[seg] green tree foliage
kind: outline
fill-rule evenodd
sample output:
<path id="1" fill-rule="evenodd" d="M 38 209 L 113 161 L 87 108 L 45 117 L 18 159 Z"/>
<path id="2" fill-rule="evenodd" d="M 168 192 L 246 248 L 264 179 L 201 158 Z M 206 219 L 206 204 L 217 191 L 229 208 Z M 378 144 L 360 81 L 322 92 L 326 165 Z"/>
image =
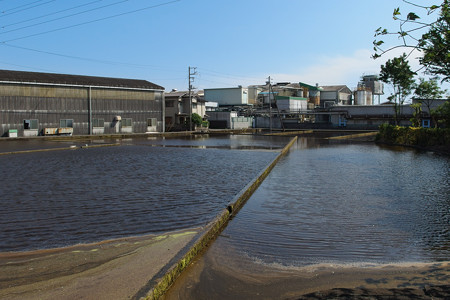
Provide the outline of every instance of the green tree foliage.
<path id="1" fill-rule="evenodd" d="M 394 105 L 394 113 L 396 125 L 398 125 L 400 110 L 401 106 L 405 101 L 407 96 L 411 93 L 414 83 L 414 77 L 416 73 L 412 71 L 407 60 L 406 54 L 403 54 L 402 56 L 391 59 L 393 60 L 388 60 L 385 65 L 381 65 L 380 80 L 393 87 L 393 93 L 388 98 Z"/>
<path id="2" fill-rule="evenodd" d="M 446 91 L 441 89 L 438 83 L 436 78 L 430 79 L 431 80 L 426 80 L 423 78 L 419 78 L 419 82 L 415 87 L 414 94 L 413 98 L 416 99 L 422 100 L 427 99 L 438 99 L 442 98 Z"/>
<path id="3" fill-rule="evenodd" d="M 435 118 L 436 114 L 432 114 L 432 106 L 433 102 L 437 99 L 441 99 L 446 92 L 446 90 L 442 90 L 439 85 L 436 78 L 430 80 L 426 80 L 422 78 L 419 78 L 419 83 L 415 87 L 413 99 L 414 99 L 420 104 L 426 106 L 426 113 L 430 114 L 433 121 L 434 126 L 437 127 L 437 122 Z"/>
<path id="4" fill-rule="evenodd" d="M 403 18 L 399 7 L 393 11 L 393 17 L 399 24 L 399 30 L 391 31 L 381 27 L 375 31 L 375 39 L 373 43 L 375 53 L 372 58 L 377 58 L 390 51 L 397 48 L 408 48 L 412 50 L 420 50 L 424 56 L 419 58 L 421 64 L 425 69 L 428 74 L 441 77 L 443 81 L 450 82 L 450 28 L 449 23 L 450 19 L 449 0 L 445 0 L 440 4 L 431 4 L 427 6 L 421 6 L 409 1 L 403 0 L 403 2 L 410 4 L 428 16 L 432 15 L 436 15 L 435 21 L 422 21 L 420 16 L 414 12 L 410 12 Z M 401 43 L 386 49 L 381 47 L 386 43 L 380 38 L 388 35 L 393 35 L 398 37 Z"/>
<path id="5" fill-rule="evenodd" d="M 422 112 L 422 104 L 420 103 L 415 103 L 410 106 L 414 109 L 413 116 L 410 120 L 413 127 L 420 127 L 421 116 Z"/>
<path id="6" fill-rule="evenodd" d="M 450 100 L 447 100 L 443 105 L 439 106 L 436 110 L 432 111 L 432 114 L 444 127 L 450 129 Z"/>
<path id="7" fill-rule="evenodd" d="M 420 62 L 426 69 L 429 74 L 441 76 L 444 81 L 450 82 L 450 27 L 449 23 L 450 19 L 449 5 L 448 1 L 444 1 L 441 7 L 441 12 L 439 17 L 435 23 L 431 24 L 430 29 L 427 33 L 425 33 L 419 41 L 418 47 L 423 50 L 424 54 L 423 58 L 420 58 Z"/>
<path id="8" fill-rule="evenodd" d="M 198 126 L 200 126 L 202 123 L 202 117 L 196 113 L 193 113 L 191 117 L 192 119 L 192 123 Z"/>

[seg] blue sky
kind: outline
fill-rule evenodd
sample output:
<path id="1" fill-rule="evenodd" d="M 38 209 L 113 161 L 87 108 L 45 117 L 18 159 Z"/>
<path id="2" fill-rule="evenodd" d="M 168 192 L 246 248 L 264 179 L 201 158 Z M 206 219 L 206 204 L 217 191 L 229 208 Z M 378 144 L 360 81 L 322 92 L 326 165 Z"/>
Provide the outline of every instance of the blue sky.
<path id="1" fill-rule="evenodd" d="M 159 84 L 169 90 L 175 88 L 181 90 L 188 88 L 188 66 L 197 67 L 197 74 L 194 84 L 196 88 L 230 87 L 240 85 L 263 84 L 268 76 L 272 76 L 274 82 L 286 81 L 325 85 L 345 84 L 351 88 L 355 88 L 362 74 L 377 74 L 385 60 L 401 53 L 392 53 L 378 60 L 371 59 L 374 30 L 381 26 L 395 28 L 399 26 L 391 19 L 394 7 L 405 7 L 405 12 L 412 9 L 401 0 L 380 0 L 376 1 L 358 0 L 317 0 L 313 1 L 299 0 L 231 0 L 223 1 L 209 0 L 72 0 L 0 0 L 0 68 L 17 70 L 143 79 Z M 416 69 L 418 63 L 414 61 L 410 64 Z M 414 2 L 429 3 L 424 0 Z"/>

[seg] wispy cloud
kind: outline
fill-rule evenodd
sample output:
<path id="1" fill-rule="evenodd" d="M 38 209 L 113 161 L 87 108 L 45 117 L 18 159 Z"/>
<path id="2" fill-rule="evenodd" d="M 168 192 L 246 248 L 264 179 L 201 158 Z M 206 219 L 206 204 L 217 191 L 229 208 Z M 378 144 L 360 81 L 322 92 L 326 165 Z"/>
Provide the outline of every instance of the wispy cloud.
<path id="1" fill-rule="evenodd" d="M 288 81 L 295 82 L 300 81 L 311 84 L 328 85 L 337 85 L 344 84 L 351 88 L 356 87 L 362 75 L 379 74 L 381 65 L 385 63 L 389 59 L 400 55 L 404 52 L 400 50 L 391 52 L 376 60 L 371 58 L 373 51 L 366 49 L 361 49 L 356 51 L 352 54 L 347 56 L 323 56 L 315 60 L 319 63 L 313 63 L 302 68 L 297 72 L 290 74 L 282 73 L 273 75 L 274 81 Z M 419 69 L 419 63 L 417 57 L 421 54 L 417 53 L 413 53 L 410 57 L 410 65 L 413 70 Z"/>

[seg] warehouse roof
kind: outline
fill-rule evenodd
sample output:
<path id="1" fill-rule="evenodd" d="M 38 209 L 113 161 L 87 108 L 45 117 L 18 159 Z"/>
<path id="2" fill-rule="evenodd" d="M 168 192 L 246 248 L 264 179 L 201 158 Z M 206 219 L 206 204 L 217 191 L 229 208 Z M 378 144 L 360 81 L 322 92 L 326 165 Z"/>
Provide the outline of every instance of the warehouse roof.
<path id="1" fill-rule="evenodd" d="M 65 84 L 74 85 L 91 86 L 114 87 L 151 89 L 163 89 L 165 88 L 145 80 L 116 78 L 102 77 L 91 76 L 73 75 L 48 73 L 16 71 L 6 70 L 0 70 L 0 81 L 6 81 L 34 83 L 57 84 Z"/>
<path id="2" fill-rule="evenodd" d="M 189 97 L 189 91 L 172 91 L 170 92 L 166 92 L 165 95 L 165 99 L 178 98 Z M 192 91 L 191 93 L 192 97 L 196 99 L 198 103 L 199 102 L 205 102 L 203 98 L 203 95 L 200 94 L 200 91 Z"/>
<path id="3" fill-rule="evenodd" d="M 345 85 L 334 85 L 332 86 L 324 86 L 320 87 L 322 88 L 324 92 L 341 92 L 352 93 L 350 89 Z"/>

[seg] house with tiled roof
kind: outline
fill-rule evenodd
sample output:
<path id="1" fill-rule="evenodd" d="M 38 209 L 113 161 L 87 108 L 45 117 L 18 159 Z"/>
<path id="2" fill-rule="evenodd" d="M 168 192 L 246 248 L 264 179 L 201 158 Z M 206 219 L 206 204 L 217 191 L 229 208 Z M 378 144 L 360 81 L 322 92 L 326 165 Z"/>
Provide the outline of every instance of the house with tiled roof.
<path id="1" fill-rule="evenodd" d="M 203 119 L 206 113 L 205 102 L 203 98 L 201 93 L 197 92 L 191 92 L 191 95 L 189 95 L 189 91 L 181 91 L 173 90 L 165 94 L 165 125 L 167 131 L 182 130 L 187 130 L 191 124 L 189 124 L 189 116 L 194 113 L 200 115 Z"/>

